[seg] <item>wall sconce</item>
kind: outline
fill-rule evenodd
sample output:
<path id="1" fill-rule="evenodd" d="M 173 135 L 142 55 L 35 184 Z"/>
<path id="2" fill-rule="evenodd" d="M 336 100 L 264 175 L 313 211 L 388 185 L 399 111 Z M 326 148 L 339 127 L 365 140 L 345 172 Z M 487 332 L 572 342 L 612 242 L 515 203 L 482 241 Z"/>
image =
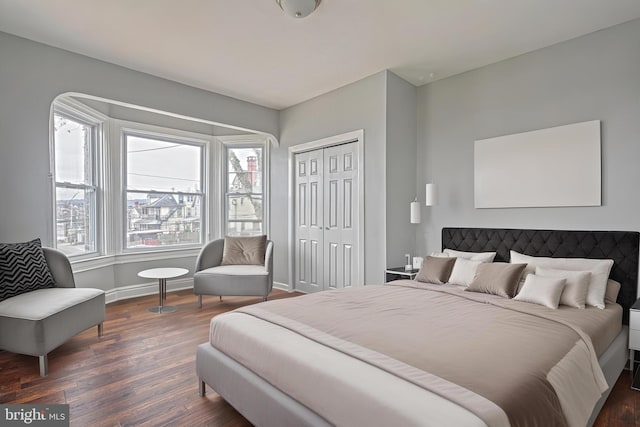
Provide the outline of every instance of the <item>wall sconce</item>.
<path id="1" fill-rule="evenodd" d="M 420 205 L 416 197 L 413 202 L 410 203 L 410 223 L 413 224 L 419 224 L 421 221 L 421 214 Z"/>
<path id="2" fill-rule="evenodd" d="M 425 201 L 425 205 L 428 206 L 434 206 L 438 204 L 438 195 L 437 188 L 436 184 L 432 183 L 428 183 L 426 184 L 425 193 L 426 194 Z"/>
<path id="3" fill-rule="evenodd" d="M 433 206 L 437 205 L 438 201 L 438 196 L 436 184 L 432 183 L 427 183 L 425 189 L 425 206 Z M 421 208 L 416 196 L 413 202 L 410 203 L 410 224 L 417 224 L 421 223 Z"/>

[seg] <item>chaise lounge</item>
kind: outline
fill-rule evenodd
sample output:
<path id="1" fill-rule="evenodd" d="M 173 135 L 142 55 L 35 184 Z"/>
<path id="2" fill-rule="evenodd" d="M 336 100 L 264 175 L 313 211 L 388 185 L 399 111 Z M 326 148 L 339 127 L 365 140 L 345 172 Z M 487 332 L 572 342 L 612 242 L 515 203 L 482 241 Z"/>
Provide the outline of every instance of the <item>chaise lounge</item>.
<path id="1" fill-rule="evenodd" d="M 98 326 L 98 337 L 102 336 L 102 327 L 105 316 L 105 294 L 103 290 L 90 288 L 76 288 L 70 263 L 65 254 L 58 250 L 49 248 L 41 248 L 39 239 L 25 243 L 0 245 L 0 260 L 2 264 L 0 268 L 0 349 L 26 355 L 39 356 L 40 376 L 48 376 L 48 361 L 47 354 L 75 335 L 93 326 Z"/>

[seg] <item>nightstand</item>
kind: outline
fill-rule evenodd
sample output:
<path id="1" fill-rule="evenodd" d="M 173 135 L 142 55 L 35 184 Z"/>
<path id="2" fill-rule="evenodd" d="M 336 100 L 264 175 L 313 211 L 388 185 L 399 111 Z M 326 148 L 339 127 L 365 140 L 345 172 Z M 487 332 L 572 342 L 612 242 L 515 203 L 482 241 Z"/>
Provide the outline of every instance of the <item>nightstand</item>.
<path id="1" fill-rule="evenodd" d="M 631 388 L 636 390 L 640 390 L 640 376 L 634 369 L 635 351 L 640 349 L 640 299 L 638 299 L 630 309 L 629 330 L 629 338 L 630 360 L 631 374 L 633 378 Z"/>
<path id="2" fill-rule="evenodd" d="M 408 280 L 414 280 L 416 276 L 420 269 L 413 269 L 408 271 L 403 267 L 396 267 L 394 268 L 387 268 L 385 271 L 385 283 L 390 281 L 403 279 Z M 640 329 L 638 332 L 640 333 Z"/>

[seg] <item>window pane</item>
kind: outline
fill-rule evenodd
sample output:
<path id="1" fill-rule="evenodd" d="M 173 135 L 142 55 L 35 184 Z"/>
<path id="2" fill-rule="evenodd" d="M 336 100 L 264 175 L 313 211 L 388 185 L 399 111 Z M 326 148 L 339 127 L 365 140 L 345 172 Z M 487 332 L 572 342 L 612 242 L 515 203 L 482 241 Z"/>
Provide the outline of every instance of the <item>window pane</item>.
<path id="1" fill-rule="evenodd" d="M 177 195 L 162 193 L 151 193 L 127 192 L 127 223 L 126 248 L 150 248 L 169 245 L 185 245 L 201 243 L 201 195 Z"/>
<path id="2" fill-rule="evenodd" d="M 227 235 L 234 236 L 242 236 L 259 235 L 263 234 L 262 229 L 262 222 L 229 222 L 227 228 Z"/>
<path id="3" fill-rule="evenodd" d="M 129 190 L 154 190 L 158 192 L 201 192 L 201 156 L 202 148 L 198 146 L 166 141 L 144 137 L 129 135 L 125 135 L 127 152 L 127 185 Z"/>
<path id="4" fill-rule="evenodd" d="M 92 184 L 91 164 L 92 160 L 91 152 L 93 131 L 91 126 L 83 124 L 58 114 L 54 114 L 54 136 L 55 158 L 55 180 L 58 182 L 67 182 L 79 184 Z"/>
<path id="5" fill-rule="evenodd" d="M 227 169 L 228 173 L 228 192 L 245 193 L 262 193 L 262 147 L 255 147 L 253 148 L 228 148 L 227 152 L 228 158 L 228 165 Z"/>
<path id="6" fill-rule="evenodd" d="M 95 230 L 95 192 L 91 190 L 62 188 L 56 188 L 56 237 L 57 243 L 56 247 L 69 256 L 80 255 L 96 251 Z"/>
<path id="7" fill-rule="evenodd" d="M 262 221 L 262 195 L 227 195 L 228 217 L 227 217 L 229 221 L 246 221 L 251 220 L 258 221 Z"/>

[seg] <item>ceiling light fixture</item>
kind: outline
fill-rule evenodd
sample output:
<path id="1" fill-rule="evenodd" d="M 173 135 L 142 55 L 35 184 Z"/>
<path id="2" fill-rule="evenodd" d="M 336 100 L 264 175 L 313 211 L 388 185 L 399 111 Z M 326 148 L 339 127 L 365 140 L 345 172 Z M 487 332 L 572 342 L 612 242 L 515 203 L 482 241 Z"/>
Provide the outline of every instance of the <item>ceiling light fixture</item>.
<path id="1" fill-rule="evenodd" d="M 315 11 L 321 2 L 321 0 L 276 0 L 276 2 L 285 13 L 290 16 L 296 18 L 303 18 L 309 15 L 314 11 Z"/>

